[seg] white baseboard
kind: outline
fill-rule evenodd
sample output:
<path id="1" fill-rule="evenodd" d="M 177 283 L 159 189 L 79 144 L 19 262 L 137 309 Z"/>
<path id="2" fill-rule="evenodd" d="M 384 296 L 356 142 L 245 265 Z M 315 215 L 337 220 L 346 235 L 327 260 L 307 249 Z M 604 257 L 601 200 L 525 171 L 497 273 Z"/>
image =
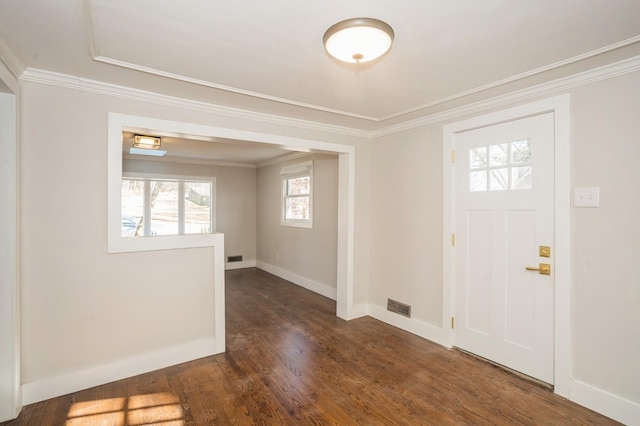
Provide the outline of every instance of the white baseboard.
<path id="1" fill-rule="evenodd" d="M 572 380 L 570 400 L 622 423 L 629 426 L 640 425 L 640 404 L 623 398 L 578 380 Z"/>
<path id="2" fill-rule="evenodd" d="M 629 426 L 640 426 L 640 404 L 621 397 L 577 380 L 572 380 L 569 400 Z M 451 347 L 448 333 L 443 329 L 425 322 L 405 317 L 388 311 L 380 306 L 368 305 L 368 315 L 374 318 L 446 347 Z M 367 305 L 358 305 L 362 307 Z"/>
<path id="3" fill-rule="evenodd" d="M 408 318 L 403 316 L 386 310 L 386 309 L 376 305 L 369 304 L 369 316 L 396 327 L 446 347 L 450 347 L 448 333 L 441 328 L 417 319 Z"/>
<path id="4" fill-rule="evenodd" d="M 225 270 L 243 269 L 244 268 L 256 267 L 256 260 L 246 260 L 248 261 L 234 262 L 230 262 L 232 263 L 226 262 L 225 265 Z"/>
<path id="5" fill-rule="evenodd" d="M 349 320 L 356 319 L 361 317 L 368 316 L 370 311 L 369 309 L 369 305 L 367 304 L 354 304 L 351 309 L 350 316 Z"/>
<path id="6" fill-rule="evenodd" d="M 78 371 L 23 384 L 22 389 L 23 404 L 26 405 L 111 382 L 197 359 L 219 353 L 220 345 L 214 337 L 204 339 L 143 354 L 109 364 Z"/>
<path id="7" fill-rule="evenodd" d="M 337 290 L 325 284 L 318 282 L 284 269 L 275 266 L 258 260 L 255 266 L 258 268 L 298 285 L 309 290 L 329 298 L 333 300 L 337 300 Z"/>

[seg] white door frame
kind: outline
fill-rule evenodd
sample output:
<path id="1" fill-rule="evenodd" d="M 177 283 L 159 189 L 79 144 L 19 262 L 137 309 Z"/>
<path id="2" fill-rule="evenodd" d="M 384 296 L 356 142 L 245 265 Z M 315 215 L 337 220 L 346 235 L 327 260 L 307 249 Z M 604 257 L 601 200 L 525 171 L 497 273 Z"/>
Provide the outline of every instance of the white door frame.
<path id="1" fill-rule="evenodd" d="M 161 244 L 133 239 L 122 240 L 119 235 L 121 218 L 120 197 L 122 173 L 122 131 L 136 129 L 143 133 L 155 131 L 248 141 L 304 152 L 318 151 L 338 153 L 338 215 L 337 278 L 336 315 L 346 321 L 365 315 L 354 303 L 354 266 L 355 208 L 355 147 L 341 144 L 229 128 L 215 127 L 190 123 L 116 113 L 109 113 L 108 152 L 108 209 L 109 251 L 116 246 L 123 247 L 125 243 L 128 248 L 113 251 L 133 251 L 144 249 L 141 244 Z M 224 331 L 224 306 L 216 308 L 216 322 Z M 217 294 L 223 294 L 223 289 L 219 289 Z M 221 330 L 217 335 L 223 335 Z"/>
<path id="2" fill-rule="evenodd" d="M 20 327 L 19 236 L 19 160 L 18 121 L 17 91 L 6 93 L 0 90 L 0 236 L 0 307 L 0 422 L 16 418 L 22 407 L 20 366 Z M 0 74 L 0 85 L 4 81 Z"/>
<path id="3" fill-rule="evenodd" d="M 444 126 L 443 131 L 443 309 L 442 324 L 448 346 L 454 346 L 454 332 L 449 326 L 454 315 L 454 248 L 452 244 L 452 236 L 455 232 L 455 211 L 454 164 L 452 160 L 452 152 L 455 147 L 455 138 L 457 133 L 517 119 L 549 112 L 554 112 L 555 163 L 554 167 L 555 179 L 555 210 L 554 217 L 555 225 L 554 254 L 555 296 L 554 319 L 554 371 L 555 381 L 554 392 L 569 399 L 572 376 L 572 353 L 571 330 L 570 225 L 570 95 L 566 94 L 467 119 Z"/>

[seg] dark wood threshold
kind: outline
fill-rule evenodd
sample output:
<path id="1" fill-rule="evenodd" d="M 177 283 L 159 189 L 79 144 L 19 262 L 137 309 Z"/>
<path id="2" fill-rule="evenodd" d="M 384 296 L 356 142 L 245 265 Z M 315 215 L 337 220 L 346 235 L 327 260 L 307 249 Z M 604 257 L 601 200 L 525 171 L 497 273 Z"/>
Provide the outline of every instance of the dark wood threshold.
<path id="1" fill-rule="evenodd" d="M 553 392 L 555 387 L 551 384 L 550 384 L 510 368 L 486 358 L 480 356 L 457 347 L 451 349 L 457 351 L 465 355 L 487 363 L 508 373 L 512 374 L 521 379 L 527 381 L 532 384 L 548 390 L 548 391 Z"/>

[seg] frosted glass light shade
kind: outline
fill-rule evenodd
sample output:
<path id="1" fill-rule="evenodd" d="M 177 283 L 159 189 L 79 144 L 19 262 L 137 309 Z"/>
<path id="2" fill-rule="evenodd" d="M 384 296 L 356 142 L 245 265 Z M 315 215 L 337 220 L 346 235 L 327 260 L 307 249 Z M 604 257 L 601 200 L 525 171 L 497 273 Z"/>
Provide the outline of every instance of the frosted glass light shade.
<path id="1" fill-rule="evenodd" d="M 371 18 L 354 18 L 337 23 L 328 29 L 325 33 L 323 40 L 326 49 L 329 54 L 339 60 L 351 63 L 361 63 L 370 61 L 378 58 L 386 53 L 390 48 L 392 44 L 394 36 L 394 30 L 387 24 L 379 20 Z"/>
<path id="2" fill-rule="evenodd" d="M 129 149 L 129 153 L 133 155 L 137 155 L 158 156 L 164 156 L 167 152 L 166 150 L 162 150 L 143 148 L 138 148 L 132 147 Z"/>

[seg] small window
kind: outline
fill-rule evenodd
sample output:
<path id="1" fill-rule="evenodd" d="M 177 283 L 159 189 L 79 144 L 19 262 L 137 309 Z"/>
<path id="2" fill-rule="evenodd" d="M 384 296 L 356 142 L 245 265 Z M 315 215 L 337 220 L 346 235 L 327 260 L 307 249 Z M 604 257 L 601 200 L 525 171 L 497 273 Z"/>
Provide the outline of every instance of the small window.
<path id="1" fill-rule="evenodd" d="M 196 180 L 179 178 L 149 177 L 130 177 L 122 179 L 122 194 L 121 237 L 131 237 L 212 233 L 215 227 L 213 202 L 215 190 L 215 180 Z"/>
<path id="2" fill-rule="evenodd" d="M 532 189 L 532 160 L 531 141 L 527 139 L 474 148 L 469 151 L 469 188 L 471 192 L 514 190 Z"/>
<path id="3" fill-rule="evenodd" d="M 282 188 L 282 215 L 281 225 L 290 226 L 312 228 L 312 219 L 313 163 L 310 161 L 294 165 L 285 167 L 281 169 Z"/>

